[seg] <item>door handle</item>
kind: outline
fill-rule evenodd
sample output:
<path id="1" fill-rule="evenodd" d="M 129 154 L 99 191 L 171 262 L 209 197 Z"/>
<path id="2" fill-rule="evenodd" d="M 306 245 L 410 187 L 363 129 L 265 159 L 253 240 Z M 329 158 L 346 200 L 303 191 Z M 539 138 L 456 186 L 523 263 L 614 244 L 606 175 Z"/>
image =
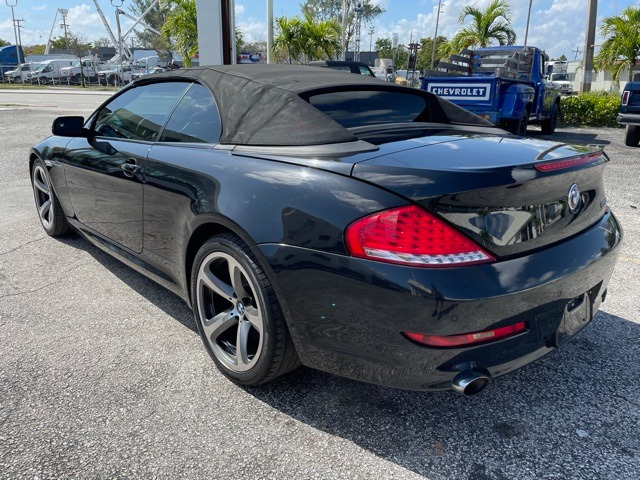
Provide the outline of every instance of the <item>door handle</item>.
<path id="1" fill-rule="evenodd" d="M 128 159 L 123 163 L 122 163 L 120 168 L 124 171 L 125 176 L 130 177 L 131 177 L 140 170 L 135 159 L 132 158 Z"/>

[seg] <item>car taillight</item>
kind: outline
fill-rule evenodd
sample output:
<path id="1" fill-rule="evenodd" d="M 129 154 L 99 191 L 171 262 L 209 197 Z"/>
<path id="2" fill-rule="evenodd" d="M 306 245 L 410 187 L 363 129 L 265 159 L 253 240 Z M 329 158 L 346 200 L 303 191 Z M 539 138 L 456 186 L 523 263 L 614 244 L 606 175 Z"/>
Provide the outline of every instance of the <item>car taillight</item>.
<path id="1" fill-rule="evenodd" d="M 525 322 L 520 322 L 515 324 L 494 329 L 457 335 L 443 336 L 427 335 L 418 333 L 406 332 L 402 332 L 404 336 L 416 342 L 426 346 L 433 347 L 449 348 L 467 346 L 494 341 L 512 336 L 527 330 Z"/>
<path id="2" fill-rule="evenodd" d="M 535 169 L 541 172 L 555 171 L 565 169 L 596 162 L 601 163 L 606 160 L 602 153 L 598 152 L 587 155 L 544 163 L 539 163 L 535 165 Z"/>
<path id="3" fill-rule="evenodd" d="M 630 95 L 630 91 L 628 90 L 623 92 L 621 100 L 621 104 L 624 106 L 627 106 Z"/>
<path id="4" fill-rule="evenodd" d="M 397 264 L 424 267 L 441 267 L 460 266 L 490 262 L 496 259 L 469 238 L 439 218 L 419 207 L 411 205 L 379 212 L 360 219 L 348 226 L 345 233 L 346 244 L 350 254 L 356 257 Z"/>

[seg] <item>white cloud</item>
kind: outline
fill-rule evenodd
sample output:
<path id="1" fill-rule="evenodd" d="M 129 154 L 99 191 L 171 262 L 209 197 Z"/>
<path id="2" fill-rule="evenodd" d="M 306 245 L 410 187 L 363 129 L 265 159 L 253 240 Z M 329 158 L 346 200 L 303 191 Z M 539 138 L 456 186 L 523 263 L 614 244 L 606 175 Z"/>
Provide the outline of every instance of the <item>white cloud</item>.
<path id="1" fill-rule="evenodd" d="M 35 11 L 42 11 L 46 9 L 47 8 L 47 4 L 45 2 L 44 4 L 37 6 L 32 7 L 32 10 Z"/>
<path id="2" fill-rule="evenodd" d="M 584 34 L 587 16 L 584 2 L 573 0 L 553 0 L 545 2 L 544 6 L 536 8 L 536 2 L 533 3 L 527 44 L 544 48 L 553 58 L 563 54 L 572 59 L 576 47 L 584 48 Z M 424 0 L 413 9 L 417 12 L 414 18 L 404 18 L 392 23 L 374 22 L 375 38 L 391 38 L 393 32 L 398 32 L 400 44 L 408 44 L 412 31 L 414 40 L 434 36 L 435 30 L 437 1 L 433 0 Z M 463 27 L 459 23 L 459 14 L 467 5 L 474 4 L 483 10 L 491 0 L 479 0 L 473 3 L 466 0 L 443 0 L 438 27 L 438 34 L 450 38 Z M 517 35 L 517 44 L 523 44 L 524 40 L 529 0 L 511 0 L 512 25 Z M 596 44 L 601 43 L 601 39 L 596 39 Z"/>
<path id="3" fill-rule="evenodd" d="M 236 4 L 235 7 L 234 12 L 235 10 L 235 15 L 242 15 L 245 11 L 245 6 L 241 4 Z"/>
<path id="4" fill-rule="evenodd" d="M 250 21 L 237 21 L 236 25 L 241 31 L 245 42 L 249 42 L 266 41 L 266 22 L 261 21 L 253 19 L 248 20 Z"/>

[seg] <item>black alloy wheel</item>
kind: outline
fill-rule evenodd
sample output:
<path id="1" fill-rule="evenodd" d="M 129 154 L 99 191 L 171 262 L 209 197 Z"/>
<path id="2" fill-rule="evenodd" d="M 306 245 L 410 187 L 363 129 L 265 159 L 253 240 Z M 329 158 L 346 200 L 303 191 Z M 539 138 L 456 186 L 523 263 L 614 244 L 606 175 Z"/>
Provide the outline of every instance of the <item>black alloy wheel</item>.
<path id="1" fill-rule="evenodd" d="M 32 169 L 32 183 L 34 194 L 35 202 L 39 218 L 44 229 L 47 234 L 53 237 L 62 236 L 69 232 L 69 224 L 53 189 L 52 184 L 47 168 L 42 160 L 38 159 L 34 162 Z"/>
<path id="2" fill-rule="evenodd" d="M 263 269 L 247 245 L 233 234 L 223 234 L 212 237 L 199 250 L 194 260 L 191 276 L 191 297 L 196 323 L 205 347 L 220 371 L 231 380 L 241 385 L 256 385 L 264 383 L 292 370 L 300 364 L 285 323 L 284 317 L 274 291 Z"/>

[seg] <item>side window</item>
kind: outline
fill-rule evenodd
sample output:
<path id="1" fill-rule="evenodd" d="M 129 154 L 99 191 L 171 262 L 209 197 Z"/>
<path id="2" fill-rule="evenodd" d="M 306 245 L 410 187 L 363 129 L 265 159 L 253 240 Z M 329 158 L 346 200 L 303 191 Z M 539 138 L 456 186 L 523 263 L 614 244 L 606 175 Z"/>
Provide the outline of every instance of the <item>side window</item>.
<path id="1" fill-rule="evenodd" d="M 204 87 L 198 84 L 193 84 L 189 90 L 184 96 L 169 119 L 161 138 L 160 142 L 183 142 L 206 143 L 218 143 L 221 133 L 221 124 L 218 109 L 210 92 Z"/>
<path id="2" fill-rule="evenodd" d="M 367 68 L 362 66 L 358 66 L 359 70 L 361 75 L 370 76 L 374 76 L 375 78 L 375 75 L 372 75 L 371 71 Z"/>
<path id="3" fill-rule="evenodd" d="M 109 103 L 98 112 L 94 130 L 98 136 L 143 141 L 155 141 L 170 112 L 189 84 L 185 82 L 163 82 L 138 87 L 128 90 Z"/>

